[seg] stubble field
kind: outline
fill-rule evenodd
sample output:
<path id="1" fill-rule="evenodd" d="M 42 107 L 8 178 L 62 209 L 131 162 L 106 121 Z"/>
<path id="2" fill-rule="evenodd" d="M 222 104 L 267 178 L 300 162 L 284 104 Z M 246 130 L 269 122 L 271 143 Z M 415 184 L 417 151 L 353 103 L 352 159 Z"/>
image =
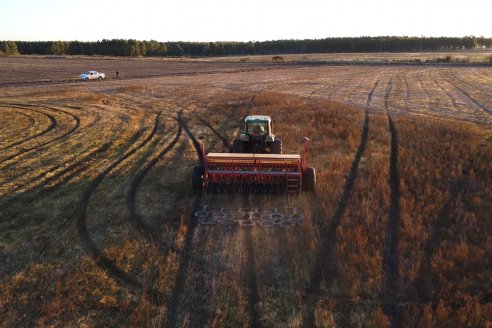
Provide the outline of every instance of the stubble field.
<path id="1" fill-rule="evenodd" d="M 0 326 L 40 326 L 275 327 L 399 327 L 484 327 L 492 323 L 492 224 L 492 68 L 485 66 L 339 66 L 256 63 L 178 62 L 84 59 L 0 58 L 0 322 Z M 284 142 L 284 153 L 298 153 L 302 137 L 309 136 L 308 162 L 317 169 L 318 191 L 287 199 L 283 196 L 195 194 L 191 191 L 191 170 L 201 156 L 197 138 L 204 135 L 209 151 L 226 151 L 239 130 L 238 119 L 249 114 L 267 114 L 275 119 L 274 129 Z M 231 211 L 256 207 L 266 212 L 287 207 L 299 210 L 305 218 L 292 227 L 201 225 L 193 214 L 205 203 Z M 121 78 L 89 83 L 76 81 L 77 75 L 88 69 L 119 70 Z"/>

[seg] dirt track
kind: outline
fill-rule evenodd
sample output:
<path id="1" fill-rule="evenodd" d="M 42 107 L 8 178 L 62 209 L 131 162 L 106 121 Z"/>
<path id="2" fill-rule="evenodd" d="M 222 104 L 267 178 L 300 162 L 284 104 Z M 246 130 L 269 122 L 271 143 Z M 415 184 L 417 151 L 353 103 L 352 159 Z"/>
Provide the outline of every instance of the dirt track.
<path id="1" fill-rule="evenodd" d="M 87 83 L 67 82 L 84 61 L 64 60 L 58 68 L 52 59 L 0 59 L 0 65 L 24 64 L 9 71 L 1 70 L 0 103 L 0 288 L 0 319 L 14 326 L 25 313 L 30 323 L 73 324 L 123 324 L 169 326 L 273 326 L 284 327 L 346 325 L 410 325 L 416 317 L 432 322 L 453 305 L 458 309 L 438 321 L 486 320 L 491 274 L 485 249 L 490 235 L 490 175 L 492 107 L 492 68 L 475 67 L 367 66 L 285 66 L 256 63 L 173 63 L 100 60 L 101 70 L 124 64 L 130 73 L 119 79 Z M 292 229 L 200 225 L 193 215 L 205 201 L 220 207 L 273 209 L 284 207 L 284 199 L 274 197 L 219 195 L 204 198 L 189 191 L 191 169 L 201 157 L 197 136 L 205 135 L 209 151 L 227 151 L 238 130 L 237 119 L 249 113 L 271 114 L 288 153 L 298 153 L 299 139 L 307 134 L 312 140 L 308 159 L 317 170 L 319 191 L 286 201 L 301 206 L 305 219 Z M 45 74 L 55 67 L 59 70 L 53 84 Z M 155 73 L 163 64 L 169 72 Z M 480 310 L 469 312 L 468 303 Z M 69 311 L 58 307 L 69 302 Z M 35 311 L 26 304 L 39 304 Z M 452 316 L 466 313 L 462 320 Z"/>

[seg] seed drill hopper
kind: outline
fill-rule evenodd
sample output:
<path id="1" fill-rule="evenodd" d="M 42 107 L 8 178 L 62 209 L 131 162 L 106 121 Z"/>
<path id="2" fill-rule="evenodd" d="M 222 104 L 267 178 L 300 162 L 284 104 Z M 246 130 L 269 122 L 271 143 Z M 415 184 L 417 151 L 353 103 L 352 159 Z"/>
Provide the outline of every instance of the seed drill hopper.
<path id="1" fill-rule="evenodd" d="M 203 138 L 201 143 L 203 158 L 203 164 L 194 167 L 192 177 L 192 189 L 197 190 L 204 190 L 210 192 L 233 193 L 237 192 L 256 193 L 298 193 L 302 190 L 314 192 L 316 184 L 315 169 L 306 165 L 306 149 L 309 139 L 305 138 L 302 155 L 296 154 L 268 154 L 246 153 L 206 153 Z"/>

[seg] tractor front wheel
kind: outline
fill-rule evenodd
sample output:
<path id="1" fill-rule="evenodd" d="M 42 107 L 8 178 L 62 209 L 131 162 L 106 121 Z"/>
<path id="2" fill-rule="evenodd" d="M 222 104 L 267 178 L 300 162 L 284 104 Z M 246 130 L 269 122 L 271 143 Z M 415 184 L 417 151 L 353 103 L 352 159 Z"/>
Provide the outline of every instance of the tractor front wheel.
<path id="1" fill-rule="evenodd" d="M 239 139 L 235 139 L 232 146 L 232 152 L 235 153 L 243 153 L 244 149 L 243 144 Z"/>
<path id="2" fill-rule="evenodd" d="M 304 170 L 302 181 L 302 184 L 303 190 L 308 191 L 315 191 L 316 185 L 316 173 L 314 168 L 310 167 L 309 167 Z"/>
<path id="3" fill-rule="evenodd" d="M 282 154 L 282 141 L 279 139 L 275 139 L 271 145 L 271 153 L 274 154 Z"/>
<path id="4" fill-rule="evenodd" d="M 192 189 L 196 191 L 200 191 L 203 190 L 203 183 L 204 167 L 202 166 L 196 166 L 193 168 L 192 177 Z"/>

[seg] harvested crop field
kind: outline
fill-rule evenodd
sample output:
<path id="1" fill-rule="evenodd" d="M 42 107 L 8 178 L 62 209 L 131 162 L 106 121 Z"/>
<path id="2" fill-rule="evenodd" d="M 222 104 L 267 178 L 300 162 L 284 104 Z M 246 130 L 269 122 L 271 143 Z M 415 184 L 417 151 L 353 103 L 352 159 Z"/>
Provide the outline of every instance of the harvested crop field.
<path id="1" fill-rule="evenodd" d="M 484 327 L 492 324 L 492 66 L 388 65 L 339 66 L 255 63 L 228 63 L 183 61 L 21 58 L 0 58 L 0 327 L 39 326 L 276 327 L 454 327 Z M 204 136 L 209 151 L 226 152 L 239 131 L 238 120 L 249 114 L 264 114 L 274 117 L 274 132 L 283 139 L 284 153 L 299 154 L 302 136 L 309 136 L 308 161 L 317 171 L 317 191 L 290 198 L 280 195 L 195 194 L 191 190 L 191 171 L 201 155 L 198 138 Z M 232 216 L 245 209 L 297 218 L 275 225 L 201 224 L 194 213 L 208 209 Z M 77 75 L 91 68 L 106 72 L 111 78 L 97 82 L 78 82 Z"/>

